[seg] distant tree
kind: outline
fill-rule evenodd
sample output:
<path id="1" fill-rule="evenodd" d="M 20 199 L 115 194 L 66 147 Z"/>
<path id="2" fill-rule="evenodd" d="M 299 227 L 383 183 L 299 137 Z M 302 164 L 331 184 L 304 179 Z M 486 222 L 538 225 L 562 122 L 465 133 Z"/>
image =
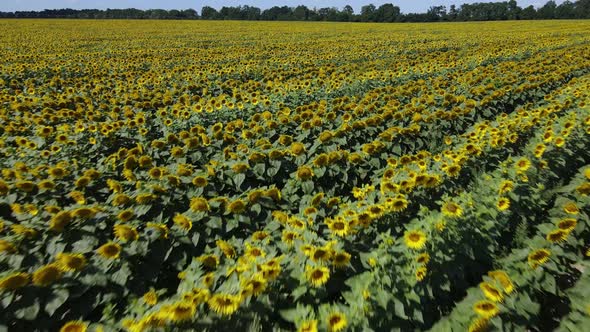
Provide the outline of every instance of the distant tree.
<path id="1" fill-rule="evenodd" d="M 576 18 L 590 18 L 590 0 L 578 0 L 576 3 L 575 1 Z"/>
<path id="2" fill-rule="evenodd" d="M 456 20 L 459 13 L 459 12 L 456 7 L 456 5 L 452 4 L 449 9 L 449 11 L 447 16 L 448 20 L 453 21 L 455 21 Z"/>
<path id="3" fill-rule="evenodd" d="M 522 10 L 520 15 L 521 19 L 526 20 L 532 20 L 537 18 L 537 12 L 534 7 L 535 6 L 530 5 Z"/>
<path id="4" fill-rule="evenodd" d="M 520 8 L 515 0 L 510 0 L 508 3 L 508 19 L 513 20 L 515 20 L 520 19 L 520 15 L 522 10 L 522 8 Z"/>
<path id="5" fill-rule="evenodd" d="M 551 0 L 550 0 L 542 7 L 538 9 L 537 14 L 539 18 L 544 19 L 553 19 L 555 18 L 557 6 L 555 1 Z"/>
<path id="6" fill-rule="evenodd" d="M 445 6 L 433 6 L 428 9 L 427 14 L 429 18 L 429 21 L 440 21 L 446 18 L 447 14 Z"/>
<path id="7" fill-rule="evenodd" d="M 382 5 L 374 11 L 373 17 L 376 22 L 395 22 L 400 15 L 400 8 L 390 3 L 387 3 Z"/>
<path id="8" fill-rule="evenodd" d="M 216 9 L 209 6 L 203 6 L 201 10 L 201 18 L 204 19 L 210 20 L 213 19 L 217 19 L 220 17 L 219 13 Z"/>
<path id="9" fill-rule="evenodd" d="M 303 5 L 298 5 L 293 11 L 293 16 L 295 20 L 301 21 L 305 21 L 309 20 L 310 11 L 309 8 Z"/>
<path id="10" fill-rule="evenodd" d="M 346 19 L 342 20 L 348 22 L 353 21 L 354 17 L 354 10 L 351 5 L 346 5 L 343 9 L 341 13 L 342 13 L 342 17 Z"/>
<path id="11" fill-rule="evenodd" d="M 375 13 L 376 9 L 375 5 L 371 4 L 363 6 L 361 8 L 360 20 L 363 22 L 374 22 L 375 20 Z"/>
<path id="12" fill-rule="evenodd" d="M 562 19 L 572 19 L 576 17 L 576 8 L 574 4 L 575 3 L 569 2 L 571 1 L 566 0 L 555 9 L 555 18 Z"/>

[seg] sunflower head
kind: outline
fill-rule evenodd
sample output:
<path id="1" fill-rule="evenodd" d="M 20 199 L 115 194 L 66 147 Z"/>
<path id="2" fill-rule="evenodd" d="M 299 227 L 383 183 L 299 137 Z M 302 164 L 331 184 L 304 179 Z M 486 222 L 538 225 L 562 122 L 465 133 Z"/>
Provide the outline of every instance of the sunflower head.
<path id="1" fill-rule="evenodd" d="M 419 230 L 414 230 L 410 231 L 406 231 L 404 235 L 404 241 L 406 245 L 407 246 L 412 249 L 418 250 L 423 248 L 426 242 L 426 234 Z"/>

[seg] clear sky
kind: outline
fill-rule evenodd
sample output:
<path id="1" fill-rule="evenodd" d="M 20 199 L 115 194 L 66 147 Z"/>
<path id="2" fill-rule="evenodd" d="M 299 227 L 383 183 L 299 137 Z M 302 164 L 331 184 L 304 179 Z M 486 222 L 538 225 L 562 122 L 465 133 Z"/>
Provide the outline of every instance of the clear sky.
<path id="1" fill-rule="evenodd" d="M 65 8 L 82 9 L 130 8 L 147 9 L 157 8 L 162 9 L 183 9 L 192 8 L 198 11 L 205 5 L 219 9 L 223 6 L 252 5 L 264 9 L 277 5 L 295 6 L 301 4 L 311 7 L 336 7 L 341 8 L 348 4 L 352 6 L 357 14 L 362 6 L 371 3 L 378 6 L 384 3 L 391 3 L 400 7 L 402 12 L 406 13 L 413 12 L 424 12 L 432 5 L 446 5 L 457 4 L 477 2 L 495 2 L 482 0 L 475 1 L 461 0 L 388 0 L 384 1 L 370 0 L 327 0 L 321 1 L 303 0 L 200 0 L 104 0 L 0 0 L 0 11 L 36 10 Z M 548 0 L 516 0 L 522 8 L 531 5 L 540 7 Z M 556 1 L 559 5 L 563 0 Z"/>

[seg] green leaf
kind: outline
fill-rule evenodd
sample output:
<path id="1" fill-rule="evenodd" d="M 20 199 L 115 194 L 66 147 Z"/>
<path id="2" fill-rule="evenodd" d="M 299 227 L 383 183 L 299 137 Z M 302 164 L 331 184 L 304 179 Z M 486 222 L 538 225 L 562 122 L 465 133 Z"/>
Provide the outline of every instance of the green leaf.
<path id="1" fill-rule="evenodd" d="M 303 190 L 304 193 L 310 195 L 312 192 L 313 194 L 314 186 L 314 182 L 310 180 L 306 180 L 308 181 L 304 181 L 301 186 Z"/>
<path id="2" fill-rule="evenodd" d="M 40 306 L 38 301 L 39 300 L 35 299 L 33 304 L 29 306 L 22 308 L 19 309 L 15 311 L 15 316 L 18 318 L 26 320 L 34 320 L 37 316 L 40 310 Z"/>
<path id="3" fill-rule="evenodd" d="M 234 183 L 237 188 L 239 188 L 242 184 L 244 181 L 246 177 L 245 174 L 241 173 L 236 175 L 233 178 Z"/>
<path id="4" fill-rule="evenodd" d="M 56 310 L 64 304 L 67 300 L 69 296 L 69 293 L 67 289 L 55 289 L 50 297 L 50 300 L 46 303 L 45 307 L 45 311 L 51 316 L 55 313 Z"/>

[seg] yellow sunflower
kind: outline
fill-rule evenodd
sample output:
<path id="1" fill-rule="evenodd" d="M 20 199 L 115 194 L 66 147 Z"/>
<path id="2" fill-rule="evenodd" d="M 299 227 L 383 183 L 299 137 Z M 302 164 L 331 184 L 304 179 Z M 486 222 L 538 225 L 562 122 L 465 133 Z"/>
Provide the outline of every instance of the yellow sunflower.
<path id="1" fill-rule="evenodd" d="M 336 332 L 341 331 L 347 326 L 347 321 L 346 317 L 343 313 L 339 312 L 332 312 L 328 317 L 328 331 L 332 332 Z"/>
<path id="2" fill-rule="evenodd" d="M 404 241 L 406 245 L 407 246 L 412 249 L 418 250 L 423 248 L 425 244 L 427 239 L 425 234 L 422 231 L 418 230 L 415 230 L 411 231 L 406 231 L 404 235 Z"/>
<path id="3" fill-rule="evenodd" d="M 500 197 L 502 198 L 499 198 L 496 204 L 496 206 L 499 211 L 503 211 L 507 210 L 510 206 L 510 201 L 509 199 L 505 197 Z"/>
<path id="4" fill-rule="evenodd" d="M 488 276 L 492 278 L 502 285 L 502 286 L 507 294 L 509 294 L 514 290 L 514 286 L 510 278 L 506 272 L 501 270 L 494 270 L 496 271 L 492 271 L 488 272 Z"/>
<path id="5" fill-rule="evenodd" d="M 490 318 L 495 316 L 499 313 L 499 309 L 497 305 L 493 302 L 488 300 L 482 300 L 477 302 L 476 302 L 473 307 L 474 311 L 479 315 L 484 318 Z"/>
<path id="6" fill-rule="evenodd" d="M 29 283 L 30 279 L 30 274 L 21 272 L 17 272 L 9 275 L 1 279 L 0 280 L 0 289 L 5 290 L 15 290 L 21 288 L 25 286 Z"/>
<path id="7" fill-rule="evenodd" d="M 97 249 L 97 253 L 101 256 L 108 259 L 115 259 L 119 258 L 121 250 L 121 246 L 119 244 L 112 242 L 108 242 Z"/>
<path id="8" fill-rule="evenodd" d="M 496 302 L 502 302 L 503 300 L 503 295 L 501 291 L 493 285 L 488 282 L 483 282 L 479 284 L 479 286 L 482 291 L 487 299 Z"/>
<path id="9" fill-rule="evenodd" d="M 78 271 L 82 269 L 86 264 L 86 259 L 83 254 L 65 253 L 57 253 L 56 260 L 60 267 L 65 271 Z"/>
<path id="10" fill-rule="evenodd" d="M 463 209 L 457 204 L 453 202 L 449 201 L 449 202 L 444 203 L 442 207 L 441 206 L 441 211 L 444 215 L 452 217 L 461 217 L 463 213 Z"/>
<path id="11" fill-rule="evenodd" d="M 86 332 L 87 330 L 88 325 L 82 321 L 69 321 L 63 325 L 59 331 L 60 332 Z"/>
<path id="12" fill-rule="evenodd" d="M 41 267 L 34 272 L 32 278 L 33 284 L 37 286 L 48 286 L 61 278 L 64 273 L 59 264 L 53 263 Z"/>
<path id="13" fill-rule="evenodd" d="M 311 283 L 313 287 L 319 287 L 325 284 L 329 280 L 330 276 L 330 272 L 328 268 L 322 266 L 318 266 L 314 267 L 308 265 L 306 268 L 306 276 L 307 280 Z"/>
<path id="14" fill-rule="evenodd" d="M 192 227 L 192 221 L 186 216 L 182 214 L 176 213 L 176 214 L 173 218 L 173 222 L 184 231 L 189 231 Z"/>
<path id="15" fill-rule="evenodd" d="M 478 317 L 472 321 L 468 328 L 468 332 L 483 332 L 487 331 L 489 323 L 489 318 L 485 317 Z"/>
<path id="16" fill-rule="evenodd" d="M 214 294 L 208 301 L 209 308 L 218 314 L 223 315 L 230 315 L 234 313 L 239 307 L 241 301 L 240 297 L 236 295 L 226 294 Z"/>
<path id="17" fill-rule="evenodd" d="M 308 320 L 303 322 L 302 322 L 297 331 L 300 332 L 318 332 L 318 326 L 317 328 L 318 323 L 317 320 Z"/>
<path id="18" fill-rule="evenodd" d="M 528 260 L 529 264 L 533 269 L 545 263 L 549 258 L 551 254 L 551 252 L 547 249 L 538 249 L 531 252 L 528 256 Z"/>

